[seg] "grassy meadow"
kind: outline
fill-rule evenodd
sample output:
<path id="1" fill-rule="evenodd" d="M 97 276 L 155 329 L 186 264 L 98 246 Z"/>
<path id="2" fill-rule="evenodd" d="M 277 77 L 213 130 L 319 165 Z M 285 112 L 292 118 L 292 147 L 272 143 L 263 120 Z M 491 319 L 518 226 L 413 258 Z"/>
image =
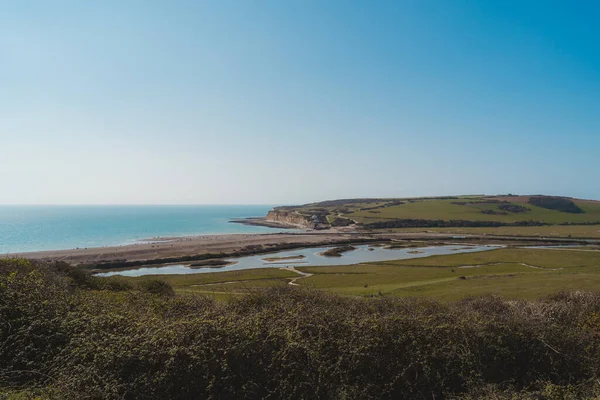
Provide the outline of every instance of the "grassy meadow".
<path id="1" fill-rule="evenodd" d="M 238 296 L 247 294 L 258 289 L 265 289 L 273 287 L 279 287 L 287 285 L 291 278 L 295 278 L 300 275 L 290 271 L 277 268 L 260 268 L 258 269 L 252 269 L 233 271 L 175 275 L 166 275 L 154 276 L 158 279 L 167 283 L 179 294 L 192 294 L 207 295 L 216 299 L 225 301 Z M 108 278 L 117 282 L 132 283 L 136 283 L 141 282 L 147 279 L 146 277 L 126 277 L 115 276 Z"/>
<path id="2" fill-rule="evenodd" d="M 600 251 L 533 249 L 507 248 L 482 252 L 430 257 L 419 259 L 392 261 L 373 264 L 364 264 L 348 266 L 320 267 L 302 267 L 298 269 L 315 275 L 298 281 L 302 285 L 338 293 L 366 296 L 375 295 L 410 297 L 426 297 L 441 300 L 457 300 L 485 294 L 493 294 L 512 299 L 519 298 L 532 299 L 567 290 L 598 290 L 600 286 Z"/>
<path id="3" fill-rule="evenodd" d="M 313 275 L 305 278 L 292 271 L 272 268 L 205 274 L 167 276 L 163 278 L 172 285 L 178 293 L 200 293 L 223 299 L 246 294 L 252 291 L 284 286 L 293 278 L 299 278 L 294 282 L 303 287 L 341 294 L 359 296 L 425 297 L 444 301 L 459 300 L 474 296 L 493 294 L 509 299 L 535 299 L 561 291 L 576 290 L 597 291 L 600 287 L 600 252 L 596 249 L 557 249 L 503 248 L 484 252 L 456 254 L 415 259 L 342 266 L 297 266 L 296 270 Z"/>
<path id="4" fill-rule="evenodd" d="M 555 224 L 569 222 L 578 223 L 591 221 L 596 222 L 600 221 L 600 202 L 573 201 L 586 212 L 579 214 L 567 213 L 513 201 L 516 204 L 522 204 L 530 210 L 525 212 L 500 214 L 502 210 L 498 209 L 498 205 L 486 203 L 460 205 L 454 203 L 461 202 L 453 199 L 447 200 L 425 200 L 409 202 L 399 205 L 370 210 L 359 210 L 344 216 L 362 223 L 368 223 L 382 220 L 399 219 L 459 220 L 480 221 L 494 221 L 510 223 L 525 220 Z M 483 210 L 492 210 L 499 214 L 484 214 Z"/>

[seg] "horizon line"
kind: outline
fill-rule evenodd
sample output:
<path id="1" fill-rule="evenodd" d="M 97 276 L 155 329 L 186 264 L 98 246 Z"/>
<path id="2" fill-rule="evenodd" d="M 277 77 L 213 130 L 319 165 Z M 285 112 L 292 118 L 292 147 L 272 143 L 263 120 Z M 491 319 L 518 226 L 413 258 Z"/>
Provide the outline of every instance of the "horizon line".
<path id="1" fill-rule="evenodd" d="M 374 196 L 372 197 L 346 197 L 334 198 L 298 203 L 300 202 L 288 203 L 0 203 L 0 207 L 5 206 L 288 206 L 305 205 L 329 201 L 347 200 L 378 199 L 384 200 L 430 198 L 457 197 L 473 197 L 477 196 L 486 197 L 501 197 L 512 196 L 516 197 L 531 196 L 536 196 L 559 197 L 585 201 L 600 201 L 600 198 L 580 198 L 572 196 L 561 195 L 535 194 L 513 194 L 515 193 L 485 194 L 481 193 L 479 194 L 466 194 L 434 195 L 383 197 Z"/>

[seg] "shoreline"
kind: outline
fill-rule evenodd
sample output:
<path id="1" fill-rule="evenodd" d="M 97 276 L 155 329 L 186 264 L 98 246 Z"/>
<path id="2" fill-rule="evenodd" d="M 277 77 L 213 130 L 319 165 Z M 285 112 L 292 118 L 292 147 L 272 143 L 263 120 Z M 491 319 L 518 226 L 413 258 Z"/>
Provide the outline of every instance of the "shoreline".
<path id="1" fill-rule="evenodd" d="M 275 231 L 271 232 L 251 232 L 229 233 L 210 233 L 188 234 L 180 236 L 160 236 L 137 239 L 129 239 L 124 241 L 119 244 L 109 244 L 83 247 L 57 248 L 37 250 L 15 251 L 8 251 L 0 253 L 0 257 L 5 256 L 11 257 L 18 256 L 26 257 L 30 255 L 36 256 L 42 253 L 50 253 L 88 251 L 107 249 L 132 248 L 136 246 L 152 245 L 174 243 L 184 241 L 203 239 L 210 240 L 217 237 L 250 236 L 264 236 L 285 234 L 293 232 L 284 232 Z M 298 228 L 299 232 L 292 233 L 305 233 Z"/>
<path id="2" fill-rule="evenodd" d="M 117 246 L 11 253 L 5 255 L 9 257 L 18 257 L 48 261 L 64 261 L 73 265 L 88 266 L 106 264 L 106 269 L 119 268 L 117 264 L 129 269 L 132 265 L 156 265 L 160 263 L 188 263 L 208 259 L 223 259 L 229 257 L 274 253 L 283 250 L 324 246 L 335 246 L 374 242 L 418 241 L 429 242 L 451 242 L 455 244 L 480 244 L 537 245 L 567 244 L 600 245 L 600 240 L 586 240 L 562 238 L 549 238 L 479 235 L 458 235 L 443 233 L 423 233 L 407 232 L 397 233 L 314 231 L 303 232 L 249 233 L 171 237 L 149 238 L 153 241 Z"/>
<path id="3" fill-rule="evenodd" d="M 136 243 L 111 246 L 48 250 L 25 252 L 14 252 L 3 254 L 7 257 L 19 257 L 37 260 L 45 260 L 66 261 L 75 265 L 80 264 L 105 261 L 137 261 L 171 257 L 186 256 L 210 253 L 229 254 L 250 246 L 268 246 L 291 244 L 306 244 L 309 248 L 310 245 L 334 243 L 339 240 L 346 239 L 355 235 L 321 232 L 291 232 L 287 233 L 276 232 L 272 233 L 244 233 L 222 234 L 207 234 L 192 236 L 147 238 Z"/>
<path id="4" fill-rule="evenodd" d="M 246 218 L 237 218 L 231 219 L 227 222 L 251 226 L 257 226 L 273 228 L 282 229 L 288 229 L 292 230 L 297 229 L 308 230 L 298 225 L 290 224 L 282 222 L 274 221 L 269 221 L 264 217 L 248 217 Z"/>

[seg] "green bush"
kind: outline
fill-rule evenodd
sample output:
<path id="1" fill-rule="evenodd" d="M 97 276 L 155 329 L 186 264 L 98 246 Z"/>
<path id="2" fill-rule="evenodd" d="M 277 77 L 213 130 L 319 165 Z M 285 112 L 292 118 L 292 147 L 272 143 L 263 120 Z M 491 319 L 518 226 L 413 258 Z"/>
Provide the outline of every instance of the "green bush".
<path id="1" fill-rule="evenodd" d="M 595 380 L 600 374 L 600 295 L 587 293 L 563 293 L 538 301 L 506 301 L 496 297 L 484 297 L 453 303 L 411 299 L 364 299 L 338 296 L 291 287 L 275 288 L 220 304 L 202 296 L 175 295 L 165 282 L 153 279 L 112 291 L 105 278 L 74 280 L 70 269 L 63 265 L 29 263 L 21 260 L 0 262 L 0 383 L 0 396 L 15 398 L 111 399 L 296 398 L 352 399 L 495 398 L 592 398 L 600 393 Z"/>
<path id="2" fill-rule="evenodd" d="M 139 282 L 139 287 L 141 291 L 152 294 L 161 295 L 166 295 L 170 296 L 175 294 L 171 286 L 166 282 L 162 280 L 158 279 L 146 279 Z"/>

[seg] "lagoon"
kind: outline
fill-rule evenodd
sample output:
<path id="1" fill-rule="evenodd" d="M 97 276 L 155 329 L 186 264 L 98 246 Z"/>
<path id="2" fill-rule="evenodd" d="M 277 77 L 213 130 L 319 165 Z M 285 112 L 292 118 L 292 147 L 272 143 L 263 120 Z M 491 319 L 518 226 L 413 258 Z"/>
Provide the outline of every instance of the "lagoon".
<path id="1" fill-rule="evenodd" d="M 359 245 L 355 250 L 343 253 L 341 257 L 326 257 L 319 254 L 334 247 L 307 248 L 257 255 L 226 259 L 234 264 L 216 268 L 191 268 L 187 265 L 181 264 L 176 264 L 159 267 L 146 267 L 134 269 L 101 273 L 97 276 L 110 276 L 117 275 L 133 277 L 137 276 L 175 274 L 190 274 L 231 271 L 256 268 L 278 268 L 294 266 L 321 266 L 344 265 L 426 257 L 436 255 L 442 255 L 483 251 L 495 249 L 502 246 L 477 246 L 455 245 L 422 247 L 418 248 L 389 249 L 367 245 Z M 304 258 L 292 260 L 283 260 L 271 262 L 265 261 L 264 258 L 281 258 L 293 256 L 304 256 Z"/>

